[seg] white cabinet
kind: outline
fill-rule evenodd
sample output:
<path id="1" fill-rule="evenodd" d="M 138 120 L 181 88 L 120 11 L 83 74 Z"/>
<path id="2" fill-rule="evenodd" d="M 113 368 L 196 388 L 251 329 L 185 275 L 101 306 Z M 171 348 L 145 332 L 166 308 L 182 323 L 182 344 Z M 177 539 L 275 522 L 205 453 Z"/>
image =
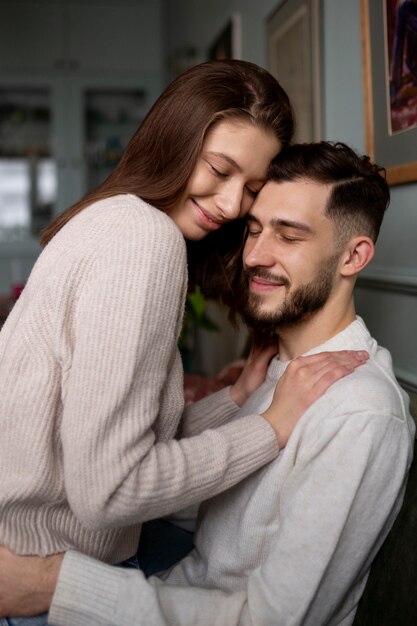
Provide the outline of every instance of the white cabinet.
<path id="1" fill-rule="evenodd" d="M 40 229 L 49 223 L 54 214 L 60 213 L 104 179 L 116 165 L 126 144 L 160 91 L 160 79 L 156 77 L 139 78 L 126 75 L 110 75 L 85 77 L 74 75 L 70 79 L 37 75 L 13 77 L 0 73 L 0 294 L 8 293 L 14 281 L 14 267 L 19 267 L 20 281 L 24 282 L 39 251 L 36 241 Z"/>
<path id="2" fill-rule="evenodd" d="M 121 0 L 111 2 L 104 0 L 65 1 L 37 0 L 0 0 L 0 71 L 26 72 L 31 71 L 43 71 L 110 72 L 115 71 L 130 72 L 160 72 L 162 63 L 161 2 L 157 0 L 140 0 L 134 3 Z"/>
<path id="3" fill-rule="evenodd" d="M 150 107 L 159 95 L 164 83 L 163 52 L 161 44 L 161 0 L 0 0 L 0 160 L 3 164 L 3 180 L 12 166 L 16 176 L 26 172 L 26 212 L 31 221 L 25 228 L 16 228 L 5 234 L 4 225 L 11 212 L 10 194 L 0 192 L 0 232 L 3 212 L 3 230 L 0 234 L 0 293 L 8 293 L 14 260 L 27 258 L 22 265 L 25 276 L 37 252 L 35 214 L 40 225 L 45 215 L 42 211 L 42 202 L 30 186 L 38 178 L 38 188 L 54 180 L 53 214 L 61 212 L 101 181 L 114 167 L 125 145 Z M 14 196 L 15 204 L 23 201 L 17 192 Z"/>
<path id="4" fill-rule="evenodd" d="M 0 166 L 11 161 L 21 164 L 27 171 L 28 180 L 33 169 L 43 159 L 52 159 L 56 178 L 56 197 L 53 204 L 53 214 L 59 213 L 104 179 L 116 165 L 126 145 L 161 90 L 161 80 L 156 75 L 139 77 L 120 74 L 87 77 L 75 74 L 69 77 L 33 75 L 15 77 L 0 73 Z M 0 242 L 8 238 L 1 233 L 6 209 L 10 212 L 10 206 L 0 191 Z M 24 228 L 13 233 L 13 239 L 18 240 L 26 233 Z M 32 193 L 28 192 L 28 203 Z M 31 230 L 28 223 L 26 231 Z"/>
<path id="5" fill-rule="evenodd" d="M 63 40 L 62 33 L 64 20 L 63 19 L 62 5 L 53 2 L 7 1 L 0 0 L 0 71 L 26 72 L 57 69 L 63 63 Z"/>
<path id="6" fill-rule="evenodd" d="M 117 163 L 123 150 L 150 107 L 160 94 L 162 86 L 160 74 L 143 74 L 139 76 L 119 73 L 86 76 L 79 74 L 72 77 L 71 81 L 64 81 L 61 87 L 57 126 L 57 136 L 62 139 L 57 142 L 56 149 L 58 171 L 62 177 L 61 188 L 67 190 L 59 198 L 57 210 L 61 211 L 87 191 L 93 188 L 107 176 Z"/>
<path id="7" fill-rule="evenodd" d="M 60 212 L 77 199 L 91 187 L 88 159 L 92 154 L 88 129 L 88 101 L 95 92 L 108 93 L 109 100 L 127 92 L 143 93 L 140 115 L 121 125 L 117 119 L 113 129 L 108 128 L 109 142 L 118 143 L 118 150 L 126 145 L 129 133 L 133 134 L 135 125 L 158 96 L 163 84 L 163 52 L 161 39 L 162 19 L 162 0 L 26 0 L 0 0 L 0 94 L 11 89 L 45 90 L 50 112 L 51 154 L 56 162 L 58 182 L 58 194 L 55 211 Z"/>

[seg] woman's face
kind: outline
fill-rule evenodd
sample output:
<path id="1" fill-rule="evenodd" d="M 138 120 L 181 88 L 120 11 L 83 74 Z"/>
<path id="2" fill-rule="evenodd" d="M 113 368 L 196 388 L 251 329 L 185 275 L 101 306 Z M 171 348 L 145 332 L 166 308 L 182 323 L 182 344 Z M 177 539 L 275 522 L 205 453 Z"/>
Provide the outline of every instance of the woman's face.
<path id="1" fill-rule="evenodd" d="M 270 162 L 280 149 L 279 141 L 271 131 L 266 131 L 242 120 L 223 120 L 214 126 L 208 133 L 203 143 L 201 152 L 183 195 L 178 202 L 168 213 L 187 239 L 196 240 L 204 238 L 209 232 L 219 229 L 223 223 L 243 216 L 249 211 L 256 197 L 266 180 Z"/>

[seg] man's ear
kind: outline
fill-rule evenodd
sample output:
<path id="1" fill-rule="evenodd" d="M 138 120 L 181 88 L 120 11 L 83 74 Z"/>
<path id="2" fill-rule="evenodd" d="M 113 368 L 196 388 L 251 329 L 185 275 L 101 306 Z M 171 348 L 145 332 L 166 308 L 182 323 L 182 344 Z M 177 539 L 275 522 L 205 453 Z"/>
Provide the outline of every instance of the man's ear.
<path id="1" fill-rule="evenodd" d="M 342 256 L 342 263 L 340 272 L 342 276 L 353 276 L 357 274 L 366 267 L 366 266 L 373 258 L 375 249 L 373 240 L 366 236 L 358 236 L 349 241 Z"/>

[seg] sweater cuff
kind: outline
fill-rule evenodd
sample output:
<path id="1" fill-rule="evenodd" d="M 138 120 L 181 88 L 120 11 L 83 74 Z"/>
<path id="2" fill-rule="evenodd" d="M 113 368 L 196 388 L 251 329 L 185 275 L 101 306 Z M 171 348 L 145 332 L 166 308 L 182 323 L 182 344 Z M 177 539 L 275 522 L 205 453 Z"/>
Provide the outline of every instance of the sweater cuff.
<path id="1" fill-rule="evenodd" d="M 233 420 L 214 431 L 220 434 L 227 433 L 227 440 L 229 444 L 229 470 L 228 477 L 224 479 L 222 491 L 229 487 L 229 480 L 231 485 L 239 482 L 244 478 L 277 457 L 280 451 L 276 435 L 274 430 L 267 420 L 256 414 L 246 416 Z"/>
<path id="2" fill-rule="evenodd" d="M 214 429 L 226 423 L 236 414 L 240 407 L 232 400 L 230 393 L 231 386 L 226 387 L 203 398 L 186 407 L 183 416 L 183 426 L 181 436 L 188 437 L 198 434 L 207 429 Z"/>
<path id="3" fill-rule="evenodd" d="M 120 569 L 112 566 L 107 565 L 79 553 L 68 551 L 63 561 L 48 618 L 48 623 L 57 626 L 97 626 L 108 622 L 109 615 L 114 615 L 116 611 L 120 580 Z"/>

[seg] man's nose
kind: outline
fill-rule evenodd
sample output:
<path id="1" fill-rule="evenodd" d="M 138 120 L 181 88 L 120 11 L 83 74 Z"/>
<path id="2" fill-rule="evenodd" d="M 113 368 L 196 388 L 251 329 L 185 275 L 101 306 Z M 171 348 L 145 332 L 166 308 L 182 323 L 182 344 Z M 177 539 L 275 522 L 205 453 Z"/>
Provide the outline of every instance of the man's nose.
<path id="1" fill-rule="evenodd" d="M 245 246 L 243 256 L 244 264 L 249 267 L 263 266 L 264 267 L 271 267 L 275 265 L 276 259 L 273 249 L 267 239 L 260 235 L 255 239 L 248 238 Z"/>

